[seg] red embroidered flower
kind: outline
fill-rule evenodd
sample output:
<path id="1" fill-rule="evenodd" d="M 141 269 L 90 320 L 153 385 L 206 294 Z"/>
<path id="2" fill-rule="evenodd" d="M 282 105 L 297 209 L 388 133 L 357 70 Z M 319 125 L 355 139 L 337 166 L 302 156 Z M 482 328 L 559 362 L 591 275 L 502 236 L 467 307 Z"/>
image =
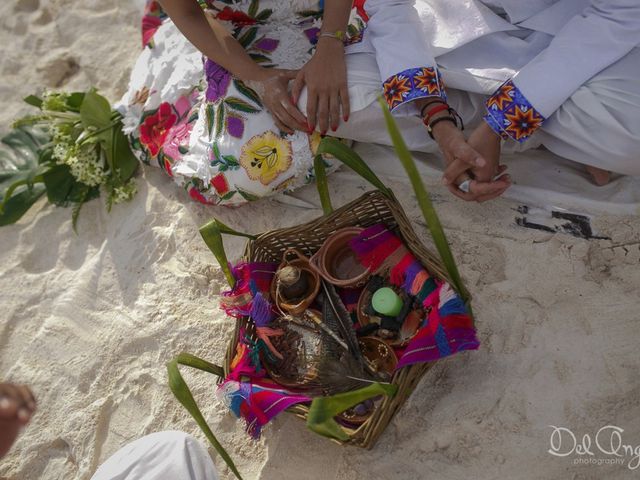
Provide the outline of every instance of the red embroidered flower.
<path id="1" fill-rule="evenodd" d="M 207 199 L 199 190 L 196 186 L 192 185 L 188 187 L 188 192 L 190 197 L 194 200 L 207 205 L 212 204 L 213 202 Z"/>
<path id="2" fill-rule="evenodd" d="M 217 14 L 216 17 L 219 20 L 225 21 L 229 21 L 239 26 L 253 25 L 257 23 L 256 20 L 243 12 L 234 10 L 230 7 L 224 7 L 224 9 Z"/>
<path id="3" fill-rule="evenodd" d="M 171 177 L 173 177 L 172 169 L 172 165 L 170 161 L 165 157 L 164 160 L 164 167 L 167 174 Z"/>
<path id="4" fill-rule="evenodd" d="M 159 107 L 156 113 L 145 118 L 144 122 L 140 127 L 140 141 L 148 150 L 153 158 L 158 154 L 168 134 L 169 129 L 176 123 L 177 118 L 168 102 L 164 102 Z"/>
<path id="5" fill-rule="evenodd" d="M 369 18 L 364 8 L 364 7 L 366 0 L 354 0 L 352 6 L 352 8 L 356 8 L 356 10 L 359 16 L 366 22 L 368 22 Z"/>
<path id="6" fill-rule="evenodd" d="M 405 94 L 411 91 L 411 86 L 408 78 L 396 75 L 394 75 L 387 80 L 383 85 L 383 90 L 385 98 L 390 108 L 392 109 L 399 104 L 403 102 Z"/>
<path id="7" fill-rule="evenodd" d="M 438 80 L 438 76 L 434 68 L 422 68 L 420 73 L 415 76 L 416 88 L 420 89 L 431 95 L 431 94 L 435 94 L 440 95 L 440 85 Z"/>
<path id="8" fill-rule="evenodd" d="M 150 42 L 157 29 L 162 25 L 162 21 L 158 16 L 148 15 L 142 18 L 142 41 L 143 47 L 146 47 Z"/>
<path id="9" fill-rule="evenodd" d="M 227 179 L 223 173 L 219 173 L 211 179 L 210 183 L 214 188 L 218 194 L 218 195 L 223 196 L 229 192 L 229 185 Z"/>
<path id="10" fill-rule="evenodd" d="M 504 110 L 505 106 L 513 102 L 514 85 L 510 83 L 505 83 L 487 102 L 487 107 L 494 107 L 500 110 Z"/>
<path id="11" fill-rule="evenodd" d="M 504 130 L 514 139 L 518 141 L 522 140 L 528 137 L 536 131 L 541 125 L 544 119 L 533 108 L 521 109 L 520 106 L 516 106 L 514 111 L 510 113 L 506 113 L 505 117 L 510 123 Z"/>

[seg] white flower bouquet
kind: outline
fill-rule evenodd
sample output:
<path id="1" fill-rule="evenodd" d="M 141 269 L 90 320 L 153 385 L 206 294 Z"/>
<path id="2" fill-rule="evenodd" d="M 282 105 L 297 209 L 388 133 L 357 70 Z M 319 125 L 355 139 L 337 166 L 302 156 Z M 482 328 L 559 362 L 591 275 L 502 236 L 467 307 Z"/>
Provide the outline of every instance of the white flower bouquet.
<path id="1" fill-rule="evenodd" d="M 86 92 L 61 93 L 57 92 L 47 92 L 40 98 L 31 95 L 24 100 L 41 111 L 37 114 L 25 117 L 15 122 L 12 131 L 2 138 L 0 148 L 0 225 L 15 223 L 45 192 L 49 201 L 57 206 L 73 206 L 72 218 L 74 230 L 81 206 L 86 202 L 100 195 L 101 189 L 106 195 L 106 204 L 109 211 L 113 204 L 132 199 L 136 192 L 134 176 L 138 162 L 122 129 L 121 115 L 111 107 L 106 99 L 92 89 Z"/>

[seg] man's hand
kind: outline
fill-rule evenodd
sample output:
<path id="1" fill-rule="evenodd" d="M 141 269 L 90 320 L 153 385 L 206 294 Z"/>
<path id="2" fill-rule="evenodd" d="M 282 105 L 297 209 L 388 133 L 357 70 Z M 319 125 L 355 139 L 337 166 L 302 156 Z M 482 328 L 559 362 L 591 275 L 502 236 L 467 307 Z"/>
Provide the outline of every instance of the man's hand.
<path id="1" fill-rule="evenodd" d="M 500 153 L 500 139 L 485 122 L 474 130 L 467 142 L 461 134 L 450 122 L 441 122 L 434 127 L 434 135 L 445 157 L 447 164 L 443 177 L 443 182 L 455 196 L 464 200 L 482 202 L 501 196 L 511 184 L 510 176 L 506 175 L 494 180 L 496 176 L 501 174 L 506 170 L 506 166 L 499 165 Z M 470 179 L 469 192 L 464 192 L 457 187 L 466 179 Z M 453 133 L 454 128 L 458 133 Z M 442 131 L 443 126 L 446 130 Z"/>
<path id="2" fill-rule="evenodd" d="M 14 442 L 19 432 L 20 428 L 28 423 L 34 413 L 36 406 L 35 398 L 27 386 L 4 383 L 0 385 L 0 457 L 4 456 L 8 451 Z"/>
<path id="3" fill-rule="evenodd" d="M 346 67 L 343 44 L 334 38 L 320 37 L 317 49 L 312 58 L 305 64 L 296 77 L 292 91 L 293 101 L 297 102 L 304 86 L 307 85 L 307 101 L 306 110 L 310 131 L 314 130 L 317 125 L 321 133 L 325 134 L 329 127 L 334 131 L 339 127 L 341 110 L 343 122 L 348 120 L 350 112 Z"/>

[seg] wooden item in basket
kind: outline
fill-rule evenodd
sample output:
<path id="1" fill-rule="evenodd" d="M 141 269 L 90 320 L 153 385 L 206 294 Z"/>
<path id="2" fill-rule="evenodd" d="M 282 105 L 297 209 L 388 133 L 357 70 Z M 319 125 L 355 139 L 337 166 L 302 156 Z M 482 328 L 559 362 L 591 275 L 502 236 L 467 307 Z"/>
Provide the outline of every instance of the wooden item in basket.
<path id="1" fill-rule="evenodd" d="M 350 247 L 349 242 L 354 238 L 361 233 L 363 229 L 359 227 L 345 227 L 335 232 L 326 239 L 318 250 L 310 259 L 310 263 L 318 272 L 321 276 L 332 284 L 337 287 L 355 287 L 363 285 L 367 280 L 371 273 L 359 263 L 356 254 Z"/>
<path id="2" fill-rule="evenodd" d="M 320 279 L 316 270 L 311 268 L 309 260 L 295 248 L 289 248 L 283 254 L 281 263 L 271 284 L 270 294 L 273 300 L 279 308 L 291 314 L 299 314 L 305 311 L 314 300 L 320 288 Z M 286 290 L 287 284 L 283 283 L 279 274 L 286 267 L 291 267 L 297 271 L 304 283 L 303 291 L 299 296 L 292 298 L 294 295 L 288 296 Z"/>

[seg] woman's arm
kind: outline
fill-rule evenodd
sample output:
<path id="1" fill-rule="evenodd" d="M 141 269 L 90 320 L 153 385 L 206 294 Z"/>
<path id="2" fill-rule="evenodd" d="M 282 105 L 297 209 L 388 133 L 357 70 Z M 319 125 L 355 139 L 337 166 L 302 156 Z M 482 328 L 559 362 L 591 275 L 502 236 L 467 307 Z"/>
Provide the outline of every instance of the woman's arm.
<path id="1" fill-rule="evenodd" d="M 186 38 L 208 58 L 222 66 L 238 78 L 244 81 L 264 79 L 264 69 L 255 63 L 240 44 L 220 23 L 206 15 L 196 0 L 159 0 L 163 8 L 177 27 Z"/>
<path id="2" fill-rule="evenodd" d="M 333 38 L 322 34 L 344 33 L 347 27 L 352 6 L 351 0 L 325 0 L 322 27 L 318 41 L 316 51 L 311 59 L 300 71 L 293 88 L 293 99 L 296 103 L 304 85 L 306 84 L 308 96 L 306 105 L 309 130 L 313 130 L 317 124 L 323 135 L 330 126 L 334 132 L 340 123 L 340 111 L 342 110 L 343 121 L 347 121 L 350 114 L 344 46 L 343 42 L 338 38 Z"/>
<path id="3" fill-rule="evenodd" d="M 287 133 L 293 133 L 294 129 L 307 131 L 306 119 L 291 101 L 288 86 L 298 72 L 279 69 L 266 69 L 255 63 L 242 46 L 219 22 L 205 13 L 195 0 L 159 0 L 163 8 L 184 36 L 207 57 L 227 70 L 235 77 L 247 83 L 256 90 L 265 106 L 272 115 L 278 128 Z"/>

